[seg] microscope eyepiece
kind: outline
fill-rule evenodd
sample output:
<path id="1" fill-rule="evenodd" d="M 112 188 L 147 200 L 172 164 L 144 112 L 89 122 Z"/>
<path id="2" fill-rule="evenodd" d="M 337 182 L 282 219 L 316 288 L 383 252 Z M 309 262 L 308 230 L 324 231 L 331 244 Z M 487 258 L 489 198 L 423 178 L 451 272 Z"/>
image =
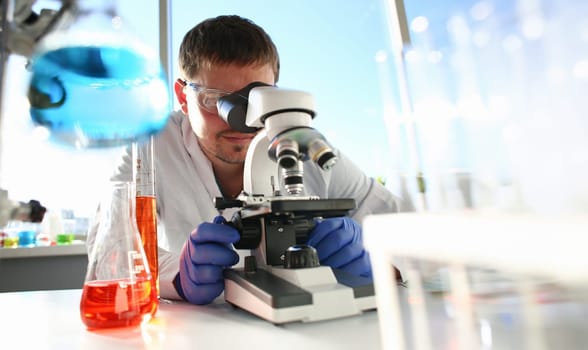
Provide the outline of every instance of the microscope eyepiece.
<path id="1" fill-rule="evenodd" d="M 241 89 L 231 94 L 220 98 L 217 103 L 217 109 L 221 118 L 227 122 L 232 129 L 245 133 L 256 133 L 260 128 L 248 126 L 246 120 L 247 112 L 249 101 L 249 93 L 253 88 L 263 86 L 271 86 L 261 82 L 254 82 Z"/>

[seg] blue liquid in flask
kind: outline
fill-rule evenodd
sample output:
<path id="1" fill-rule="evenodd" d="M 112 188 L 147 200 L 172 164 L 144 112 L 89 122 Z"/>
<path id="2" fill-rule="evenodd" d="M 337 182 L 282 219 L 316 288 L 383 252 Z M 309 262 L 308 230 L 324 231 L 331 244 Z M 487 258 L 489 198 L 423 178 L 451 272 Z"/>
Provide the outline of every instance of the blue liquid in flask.
<path id="1" fill-rule="evenodd" d="M 127 47 L 71 46 L 44 52 L 33 58 L 30 68 L 32 73 L 28 94 L 31 116 L 35 124 L 46 127 L 50 132 L 52 141 L 81 148 L 117 146 L 144 139 L 162 130 L 170 114 L 170 99 L 164 73 L 156 56 L 144 55 Z"/>

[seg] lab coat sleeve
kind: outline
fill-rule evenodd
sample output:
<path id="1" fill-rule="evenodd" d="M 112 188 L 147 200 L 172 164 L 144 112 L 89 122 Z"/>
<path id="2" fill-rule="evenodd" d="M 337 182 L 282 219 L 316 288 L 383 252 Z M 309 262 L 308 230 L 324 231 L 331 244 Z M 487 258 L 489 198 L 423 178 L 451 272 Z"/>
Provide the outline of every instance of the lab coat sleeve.
<path id="1" fill-rule="evenodd" d="M 179 300 L 183 299 L 178 294 L 173 284 L 174 277 L 179 273 L 179 254 L 175 254 L 160 247 L 158 249 L 159 280 L 160 292 L 160 297 L 166 299 Z"/>
<path id="2" fill-rule="evenodd" d="M 357 204 L 357 207 L 353 214 L 353 217 L 360 222 L 362 221 L 365 216 L 373 214 L 392 213 L 398 212 L 398 204 L 401 199 L 394 195 L 381 184 L 373 178 L 368 178 L 368 189 L 367 191 Z"/>
<path id="3" fill-rule="evenodd" d="M 350 212 L 351 216 L 361 224 L 366 215 L 388 213 L 395 213 L 399 211 L 399 205 L 402 199 L 391 192 L 375 179 L 368 176 L 348 158 L 337 150 L 338 161 L 335 165 L 326 175 L 325 181 L 327 182 L 328 194 L 328 198 L 353 198 L 356 203 L 356 208 Z"/>

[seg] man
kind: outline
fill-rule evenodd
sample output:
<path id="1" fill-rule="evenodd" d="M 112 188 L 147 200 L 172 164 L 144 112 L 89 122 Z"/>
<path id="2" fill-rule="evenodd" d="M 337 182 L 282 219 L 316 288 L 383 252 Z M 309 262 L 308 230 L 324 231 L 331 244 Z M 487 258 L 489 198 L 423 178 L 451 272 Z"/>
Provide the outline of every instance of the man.
<path id="1" fill-rule="evenodd" d="M 179 65 L 182 77 L 174 83 L 174 92 L 182 110 L 173 114 L 164 130 L 154 138 L 157 208 L 158 216 L 160 296 L 164 298 L 176 299 L 181 298 L 196 304 L 209 304 L 224 291 L 222 270 L 239 262 L 239 256 L 230 246 L 239 240 L 239 233 L 225 222 L 230 219 L 235 210 L 225 210 L 220 213 L 214 206 L 213 199 L 217 197 L 235 198 L 242 190 L 245 155 L 254 135 L 234 131 L 218 115 L 216 104 L 218 98 L 240 89 L 252 82 L 260 82 L 275 86 L 279 76 L 279 57 L 272 40 L 264 30 L 249 20 L 236 16 L 221 16 L 201 22 L 185 35 L 179 51 Z M 397 211 L 396 198 L 377 182 L 365 175 L 344 156 L 335 150 L 339 160 L 331 171 L 325 172 L 309 161 L 305 162 L 305 189 L 307 194 L 327 198 L 354 198 L 357 204 L 350 217 L 320 220 L 309 235 L 308 243 L 317 249 L 321 264 L 344 269 L 354 274 L 367 276 L 371 274 L 369 258 L 363 247 L 359 222 L 367 214 Z M 129 179 L 130 163 L 129 158 L 119 170 L 118 179 Z"/>

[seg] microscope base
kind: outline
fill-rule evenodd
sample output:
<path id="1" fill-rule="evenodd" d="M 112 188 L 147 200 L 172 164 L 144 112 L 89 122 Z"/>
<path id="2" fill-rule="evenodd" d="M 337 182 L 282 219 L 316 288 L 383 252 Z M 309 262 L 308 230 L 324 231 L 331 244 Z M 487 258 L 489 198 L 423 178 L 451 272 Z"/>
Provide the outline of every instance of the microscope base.
<path id="1" fill-rule="evenodd" d="M 225 271 L 225 300 L 229 303 L 276 324 L 295 322 L 310 322 L 345 317 L 360 314 L 364 311 L 375 309 L 376 305 L 373 283 L 371 279 L 352 275 L 343 271 L 323 266 L 314 268 L 292 269 L 286 269 L 279 267 L 268 267 L 251 272 L 247 272 L 243 269 L 230 269 Z"/>

